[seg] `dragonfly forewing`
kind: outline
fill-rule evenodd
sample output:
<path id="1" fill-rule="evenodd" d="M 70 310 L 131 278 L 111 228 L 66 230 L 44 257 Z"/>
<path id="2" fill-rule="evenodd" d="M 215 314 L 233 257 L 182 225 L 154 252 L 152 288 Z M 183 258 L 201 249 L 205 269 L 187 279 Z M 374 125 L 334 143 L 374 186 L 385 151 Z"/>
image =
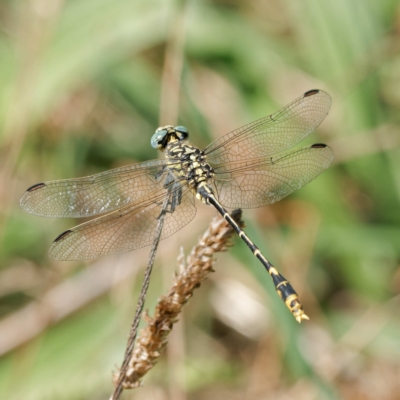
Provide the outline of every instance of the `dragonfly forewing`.
<path id="1" fill-rule="evenodd" d="M 245 160 L 260 157 L 268 157 L 286 150 L 300 142 L 319 126 L 328 113 L 331 105 L 331 97 L 326 92 L 313 90 L 306 93 L 275 113 L 233 131 L 216 140 L 207 147 L 204 151 L 210 163 L 215 166 L 228 162 Z"/>
<path id="2" fill-rule="evenodd" d="M 154 160 L 118 168 L 82 178 L 52 181 L 34 185 L 25 192 L 20 201 L 21 207 L 26 211 L 33 214 L 46 217 L 87 217 L 116 210 L 147 196 L 158 188 L 162 188 L 164 183 L 163 174 L 164 160 Z"/>

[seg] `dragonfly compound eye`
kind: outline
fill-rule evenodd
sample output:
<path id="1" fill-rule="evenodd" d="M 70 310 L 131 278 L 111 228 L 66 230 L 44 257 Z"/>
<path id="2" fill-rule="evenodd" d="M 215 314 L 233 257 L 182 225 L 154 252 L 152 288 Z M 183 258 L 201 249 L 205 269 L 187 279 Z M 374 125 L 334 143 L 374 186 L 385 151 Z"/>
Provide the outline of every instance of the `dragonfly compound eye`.
<path id="1" fill-rule="evenodd" d="M 151 146 L 156 149 L 161 149 L 165 147 L 166 146 L 168 131 L 165 129 L 161 129 L 163 130 L 156 131 L 154 135 L 152 136 L 151 141 Z"/>
<path id="2" fill-rule="evenodd" d="M 174 127 L 175 132 L 179 140 L 184 140 L 188 138 L 189 134 L 188 130 L 186 127 L 182 126 L 178 126 Z"/>

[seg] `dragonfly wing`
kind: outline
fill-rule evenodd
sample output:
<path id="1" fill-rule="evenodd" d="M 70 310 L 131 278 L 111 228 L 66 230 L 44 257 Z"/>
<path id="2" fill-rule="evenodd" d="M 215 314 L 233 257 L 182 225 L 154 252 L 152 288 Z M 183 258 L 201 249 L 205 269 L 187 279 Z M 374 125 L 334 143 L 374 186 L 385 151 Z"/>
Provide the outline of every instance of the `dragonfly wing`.
<path id="1" fill-rule="evenodd" d="M 196 213 L 193 193 L 184 187 L 178 187 L 172 191 L 160 190 L 152 195 L 152 200 L 133 205 L 129 205 L 121 209 L 82 224 L 63 233 L 56 238 L 50 249 L 50 257 L 59 260 L 83 260 L 96 258 L 100 256 L 126 252 L 149 245 L 154 241 L 165 196 L 170 196 L 170 202 L 177 203 L 174 211 L 170 210 L 165 215 L 161 239 L 168 237 L 179 230 L 193 219 Z"/>
<path id="2" fill-rule="evenodd" d="M 112 211 L 143 198 L 158 188 L 162 188 L 164 183 L 163 174 L 164 160 L 154 160 L 118 168 L 83 178 L 52 181 L 34 185 L 25 192 L 20 201 L 21 207 L 26 211 L 33 214 L 46 217 L 87 217 Z"/>
<path id="3" fill-rule="evenodd" d="M 255 208 L 276 202 L 315 179 L 321 173 L 330 166 L 334 158 L 333 152 L 328 146 L 321 144 L 315 144 L 310 146 L 303 147 L 297 150 L 274 156 L 267 159 L 263 158 L 225 164 L 215 170 L 215 188 L 218 199 L 223 205 L 229 208 Z"/>
<path id="4" fill-rule="evenodd" d="M 226 162 L 237 161 L 254 158 L 270 156 L 283 151 L 297 144 L 311 133 L 323 120 L 328 113 L 331 105 L 331 97 L 325 92 L 321 90 L 313 90 L 306 93 L 275 113 L 240 128 L 231 132 L 210 144 L 204 151 L 210 164 L 217 166 Z"/>

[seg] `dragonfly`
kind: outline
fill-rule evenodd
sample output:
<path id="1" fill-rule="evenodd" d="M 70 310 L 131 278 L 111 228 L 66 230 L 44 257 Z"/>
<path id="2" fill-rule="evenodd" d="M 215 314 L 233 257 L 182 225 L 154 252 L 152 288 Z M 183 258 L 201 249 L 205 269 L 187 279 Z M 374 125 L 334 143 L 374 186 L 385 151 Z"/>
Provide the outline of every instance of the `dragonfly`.
<path id="1" fill-rule="evenodd" d="M 221 137 L 202 150 L 188 143 L 189 132 L 186 127 L 169 125 L 158 128 L 151 139 L 151 146 L 163 152 L 166 158 L 148 161 L 125 166 L 82 178 L 50 181 L 36 184 L 27 189 L 20 201 L 21 207 L 27 212 L 44 217 L 86 217 L 105 214 L 61 233 L 54 241 L 49 252 L 51 257 L 58 260 L 86 260 L 108 255 L 126 252 L 149 245 L 157 247 L 158 241 L 167 238 L 188 224 L 196 215 L 196 199 L 214 207 L 233 228 L 270 275 L 277 292 L 298 322 L 308 318 L 292 285 L 269 261 L 227 212 L 226 208 L 255 208 L 274 203 L 310 182 L 330 166 L 334 158 L 333 152 L 327 145 L 319 143 L 292 149 L 317 128 L 327 115 L 331 105 L 331 97 L 324 91 L 315 89 L 308 91 L 278 111 L 235 130 Z"/>

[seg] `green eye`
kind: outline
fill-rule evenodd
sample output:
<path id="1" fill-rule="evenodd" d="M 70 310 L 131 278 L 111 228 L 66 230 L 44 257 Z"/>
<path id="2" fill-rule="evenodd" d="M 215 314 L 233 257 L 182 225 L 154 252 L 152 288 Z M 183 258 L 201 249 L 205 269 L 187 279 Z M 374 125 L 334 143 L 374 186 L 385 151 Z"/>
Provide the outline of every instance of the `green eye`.
<path id="1" fill-rule="evenodd" d="M 154 132 L 156 133 L 152 136 L 151 141 L 151 146 L 156 149 L 160 149 L 164 147 L 165 147 L 166 140 L 168 131 L 164 129 L 162 130 Z"/>
<path id="2" fill-rule="evenodd" d="M 182 126 L 175 126 L 174 129 L 179 140 L 184 140 L 188 138 L 189 134 L 188 130 L 186 127 Z"/>

